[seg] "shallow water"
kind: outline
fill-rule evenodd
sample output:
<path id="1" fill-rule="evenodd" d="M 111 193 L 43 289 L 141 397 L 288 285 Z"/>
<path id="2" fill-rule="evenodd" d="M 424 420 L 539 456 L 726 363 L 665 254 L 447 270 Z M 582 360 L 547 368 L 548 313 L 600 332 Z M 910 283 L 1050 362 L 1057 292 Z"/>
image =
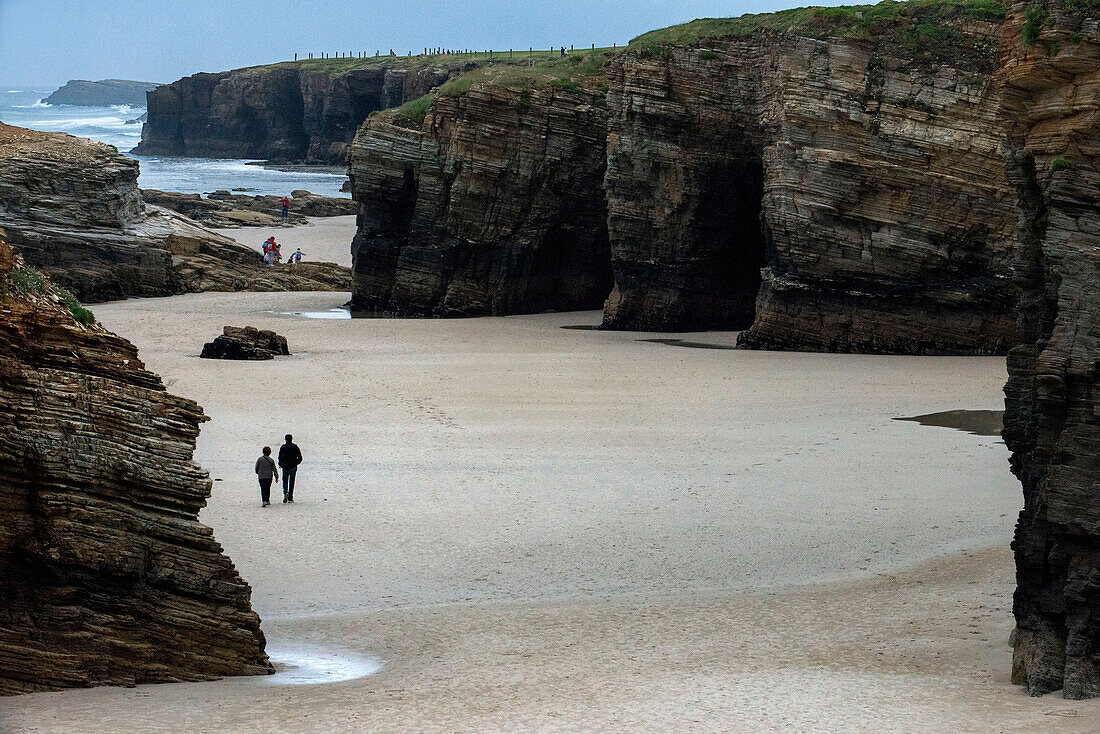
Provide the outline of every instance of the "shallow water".
<path id="1" fill-rule="evenodd" d="M 1003 411 L 991 410 L 953 410 L 917 416 L 896 418 L 893 420 L 919 422 L 921 425 L 952 428 L 975 435 L 988 436 L 1000 436 L 1003 426 Z"/>
<path id="2" fill-rule="evenodd" d="M 286 312 L 277 312 L 281 315 L 294 316 L 310 319 L 330 320 L 388 318 L 397 318 L 396 316 L 382 312 L 366 311 L 350 311 L 344 308 L 334 308 L 324 311 Z"/>
<path id="3" fill-rule="evenodd" d="M 267 653 L 278 671 L 273 675 L 264 677 L 263 682 L 272 685 L 307 685 L 329 683 L 358 679 L 374 674 L 383 667 L 382 661 L 374 657 L 332 648 L 296 647 L 279 647 L 268 645 Z"/>

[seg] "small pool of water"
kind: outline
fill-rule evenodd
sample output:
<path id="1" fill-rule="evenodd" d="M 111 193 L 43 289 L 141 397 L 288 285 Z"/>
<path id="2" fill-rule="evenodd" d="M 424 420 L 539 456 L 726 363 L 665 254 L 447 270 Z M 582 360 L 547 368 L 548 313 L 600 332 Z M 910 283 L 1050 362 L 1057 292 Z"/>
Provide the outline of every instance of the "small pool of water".
<path id="1" fill-rule="evenodd" d="M 341 650 L 303 647 L 287 648 L 273 647 L 268 645 L 268 654 L 277 671 L 274 675 L 264 677 L 263 682 L 273 685 L 307 685 L 339 682 L 366 677 L 379 671 L 383 666 L 382 661 L 376 657 Z"/>
<path id="2" fill-rule="evenodd" d="M 993 410 L 953 410 L 910 417 L 900 417 L 893 420 L 918 422 L 922 425 L 951 428 L 980 436 L 1000 436 L 1003 426 L 1003 411 Z"/>
<path id="3" fill-rule="evenodd" d="M 355 311 L 350 311 L 344 308 L 334 308 L 324 311 L 288 312 L 276 312 L 282 315 L 295 316 L 310 319 L 333 320 L 368 318 L 396 318 L 392 315 L 379 312 Z"/>

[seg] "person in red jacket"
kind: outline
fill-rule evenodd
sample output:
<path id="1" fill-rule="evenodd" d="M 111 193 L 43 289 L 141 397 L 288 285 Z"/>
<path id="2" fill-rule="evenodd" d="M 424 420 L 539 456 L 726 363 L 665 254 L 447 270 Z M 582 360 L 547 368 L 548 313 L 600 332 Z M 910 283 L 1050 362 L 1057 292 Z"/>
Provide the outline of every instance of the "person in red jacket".
<path id="1" fill-rule="evenodd" d="M 281 200 L 280 205 L 281 205 L 282 223 L 285 224 L 287 220 L 288 215 L 289 203 L 290 203 L 288 198 L 284 196 Z"/>

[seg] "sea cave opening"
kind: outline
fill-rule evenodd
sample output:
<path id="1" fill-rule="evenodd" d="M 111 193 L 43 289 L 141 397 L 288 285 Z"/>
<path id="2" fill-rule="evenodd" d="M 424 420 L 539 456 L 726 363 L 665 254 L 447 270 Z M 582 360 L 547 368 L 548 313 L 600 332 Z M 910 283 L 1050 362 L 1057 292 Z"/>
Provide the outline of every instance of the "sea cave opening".
<path id="1" fill-rule="evenodd" d="M 756 157 L 724 161 L 713 166 L 702 175 L 694 228 L 695 273 L 691 279 L 698 289 L 693 311 L 688 320 L 692 328 L 738 330 L 749 328 L 755 319 L 756 302 L 761 283 L 761 270 L 766 264 L 767 237 L 762 219 L 764 180 L 762 161 Z"/>

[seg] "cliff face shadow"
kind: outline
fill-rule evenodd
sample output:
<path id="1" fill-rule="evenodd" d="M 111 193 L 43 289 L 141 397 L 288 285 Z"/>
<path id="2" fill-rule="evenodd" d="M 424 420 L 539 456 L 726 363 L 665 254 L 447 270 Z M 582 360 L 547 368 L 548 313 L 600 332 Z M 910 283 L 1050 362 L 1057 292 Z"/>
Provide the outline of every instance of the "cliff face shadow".
<path id="1" fill-rule="evenodd" d="M 921 425 L 952 428 L 979 436 L 1000 436 L 1003 426 L 1003 411 L 993 410 L 952 410 L 919 416 L 894 418 L 894 420 L 919 422 Z"/>
<path id="2" fill-rule="evenodd" d="M 702 349 L 725 350 L 733 350 L 738 347 L 732 345 L 718 344 L 701 342 L 689 341 L 673 338 L 654 338 L 652 339 L 640 339 L 636 341 L 643 342 L 654 343 L 680 347 Z"/>

